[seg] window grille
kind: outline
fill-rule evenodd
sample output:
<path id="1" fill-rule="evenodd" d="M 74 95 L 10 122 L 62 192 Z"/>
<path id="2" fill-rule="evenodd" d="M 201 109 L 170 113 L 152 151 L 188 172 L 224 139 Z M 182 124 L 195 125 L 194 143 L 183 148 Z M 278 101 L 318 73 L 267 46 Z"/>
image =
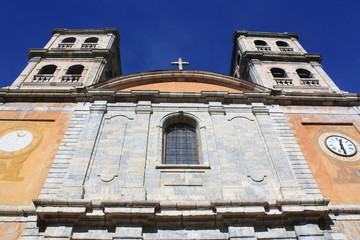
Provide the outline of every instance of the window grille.
<path id="1" fill-rule="evenodd" d="M 191 164 L 199 164 L 198 149 L 197 136 L 196 129 L 191 126 L 187 124 L 179 123 L 170 125 L 165 132 L 165 164 L 182 164 L 186 165 Z"/>

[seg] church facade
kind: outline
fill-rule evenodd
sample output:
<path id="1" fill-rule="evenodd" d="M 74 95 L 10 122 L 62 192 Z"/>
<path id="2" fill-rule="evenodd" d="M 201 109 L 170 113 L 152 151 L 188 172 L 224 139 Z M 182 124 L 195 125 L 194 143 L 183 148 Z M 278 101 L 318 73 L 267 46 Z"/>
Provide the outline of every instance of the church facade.
<path id="1" fill-rule="evenodd" d="M 67 239 L 107 240 L 124 239 L 242 239 L 250 240 L 273 239 L 360 239 L 360 111 L 358 94 L 341 91 L 321 67 L 321 55 L 308 53 L 299 43 L 297 34 L 241 31 L 234 32 L 232 58 L 229 75 L 197 70 L 166 70 L 122 75 L 119 44 L 120 40 L 119 32 L 114 29 L 98 29 L 79 30 L 55 29 L 51 38 L 44 48 L 29 50 L 29 63 L 13 84 L 0 90 L 0 239 L 50 240 Z"/>

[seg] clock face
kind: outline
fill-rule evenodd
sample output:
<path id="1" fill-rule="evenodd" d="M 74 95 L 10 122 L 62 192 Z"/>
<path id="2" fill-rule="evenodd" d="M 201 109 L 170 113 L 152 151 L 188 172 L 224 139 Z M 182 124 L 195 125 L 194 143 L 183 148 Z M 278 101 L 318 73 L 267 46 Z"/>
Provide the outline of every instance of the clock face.
<path id="1" fill-rule="evenodd" d="M 357 153 L 357 149 L 354 143 L 350 140 L 344 137 L 336 135 L 333 135 L 326 138 L 325 143 L 328 149 L 334 153 L 339 155 L 342 156 L 349 157 L 354 155 Z"/>
<path id="2" fill-rule="evenodd" d="M 32 127 L 24 126 L 23 127 L 11 128 L 4 131 L 0 133 L 0 157 L 9 158 L 15 157 L 24 154 L 28 153 L 32 150 L 39 144 L 41 137 L 40 131 Z"/>
<path id="3" fill-rule="evenodd" d="M 346 134 L 346 135 L 341 132 L 330 131 L 328 132 L 322 132 L 317 138 L 317 144 L 326 155 L 332 160 L 338 160 L 352 164 L 357 164 L 360 160 L 360 154 L 358 150 L 360 146 L 359 142 L 354 138 Z"/>
<path id="4" fill-rule="evenodd" d="M 12 152 L 20 150 L 26 147 L 32 142 L 33 138 L 33 137 L 32 133 L 26 130 L 16 130 L 6 134 L 0 138 L 0 150 L 3 151 L 8 152 Z"/>

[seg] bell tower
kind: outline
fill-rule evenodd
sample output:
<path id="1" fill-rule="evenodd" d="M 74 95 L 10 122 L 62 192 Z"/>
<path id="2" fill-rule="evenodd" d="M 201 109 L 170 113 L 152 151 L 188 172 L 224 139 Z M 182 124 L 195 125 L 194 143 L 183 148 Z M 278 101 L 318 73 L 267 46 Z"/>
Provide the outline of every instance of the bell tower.
<path id="1" fill-rule="evenodd" d="M 308 54 L 298 41 L 298 34 L 294 33 L 275 33 L 265 32 L 235 31 L 233 38 L 233 49 L 230 75 L 262 85 L 269 88 L 287 91 L 310 92 L 341 92 L 324 70 L 321 65 L 321 55 L 317 54 Z"/>
<path id="2" fill-rule="evenodd" d="M 69 29 L 55 29 L 52 33 L 52 37 L 45 47 L 40 49 L 30 49 L 28 52 L 29 62 L 27 66 L 10 87 L 10 88 L 33 89 L 46 88 L 44 89 L 55 88 L 66 89 L 76 87 L 82 87 L 91 85 L 95 83 L 100 82 L 112 77 L 122 75 L 119 45 L 120 38 L 119 33 L 116 29 L 105 28 L 107 29 L 87 29 L 83 30 Z"/>

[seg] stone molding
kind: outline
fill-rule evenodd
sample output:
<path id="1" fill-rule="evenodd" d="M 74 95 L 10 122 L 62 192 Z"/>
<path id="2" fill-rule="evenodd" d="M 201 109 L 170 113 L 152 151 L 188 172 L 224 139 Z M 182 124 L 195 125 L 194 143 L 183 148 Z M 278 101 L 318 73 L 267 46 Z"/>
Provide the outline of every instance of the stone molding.
<path id="1" fill-rule="evenodd" d="M 28 50 L 28 57 L 31 58 L 37 57 L 46 58 L 84 58 L 109 57 L 113 50 L 109 49 L 98 49 L 94 48 L 90 49 L 79 48 L 65 49 L 47 49 L 39 48 L 41 49 L 34 48 Z"/>
<path id="2" fill-rule="evenodd" d="M 238 31 L 240 30 L 236 31 L 235 31 L 233 35 L 233 39 L 235 42 L 237 38 L 241 36 L 251 36 L 262 37 L 281 38 L 289 38 L 289 39 L 293 38 L 298 39 L 299 37 L 298 33 L 279 32 L 267 32 L 249 31 L 244 30 Z"/>
<path id="3" fill-rule="evenodd" d="M 239 87 L 244 89 L 248 91 L 263 92 L 271 91 L 271 89 L 248 81 L 243 80 L 230 76 L 222 74 L 211 72 L 196 70 L 158 70 L 160 71 L 143 72 L 131 74 L 126 75 L 113 78 L 106 81 L 97 83 L 90 87 L 94 89 L 118 89 L 116 88 L 135 86 L 139 83 L 143 84 L 146 83 L 163 82 L 167 80 L 185 82 L 210 82 L 208 83 L 223 85 L 231 87 Z"/>
<path id="4" fill-rule="evenodd" d="M 151 224 L 153 220 L 161 224 L 166 224 L 170 219 L 174 222 L 181 222 L 185 224 L 188 222 L 197 221 L 199 225 L 202 222 L 211 225 L 219 224 L 219 221 L 228 224 L 232 224 L 242 222 L 247 223 L 259 221 L 271 223 L 275 220 L 279 223 L 292 223 L 301 221 L 314 222 L 321 220 L 327 216 L 329 209 L 328 204 L 330 199 L 291 200 L 285 199 L 274 202 L 261 201 L 241 202 L 231 201 L 197 202 L 199 203 L 187 202 L 129 201 L 131 202 L 113 201 L 70 200 L 54 199 L 35 199 L 34 204 L 36 208 L 36 213 L 40 220 L 49 224 L 54 221 L 57 223 L 78 223 L 84 221 L 84 224 L 91 219 L 95 217 L 99 219 L 112 219 L 113 222 L 144 224 Z M 356 213 L 360 213 L 359 208 Z"/>
<path id="5" fill-rule="evenodd" d="M 18 102 L 22 101 L 33 102 L 83 102 L 87 101 L 92 102 L 96 100 L 105 100 L 109 102 L 127 102 L 150 101 L 153 103 L 164 102 L 178 102 L 180 98 L 183 103 L 199 103 L 220 102 L 228 104 L 248 104 L 252 102 L 264 103 L 265 105 L 269 104 L 288 105 L 319 106 L 360 106 L 360 95 L 351 93 L 314 93 L 273 91 L 269 92 L 253 92 L 235 93 L 223 92 L 219 95 L 218 91 L 205 91 L 197 93 L 192 93 L 178 92 L 180 93 L 142 90 L 123 91 L 91 89 L 86 88 L 60 89 L 16 89 L 4 88 L 0 89 L 0 102 Z"/>
<path id="6" fill-rule="evenodd" d="M 63 35 L 68 34 L 72 35 L 77 34 L 89 34 L 93 35 L 102 34 L 108 34 L 110 33 L 116 35 L 118 38 L 119 36 L 119 32 L 117 29 L 113 28 L 105 28 L 103 29 L 53 29 L 52 34 L 59 34 Z"/>

